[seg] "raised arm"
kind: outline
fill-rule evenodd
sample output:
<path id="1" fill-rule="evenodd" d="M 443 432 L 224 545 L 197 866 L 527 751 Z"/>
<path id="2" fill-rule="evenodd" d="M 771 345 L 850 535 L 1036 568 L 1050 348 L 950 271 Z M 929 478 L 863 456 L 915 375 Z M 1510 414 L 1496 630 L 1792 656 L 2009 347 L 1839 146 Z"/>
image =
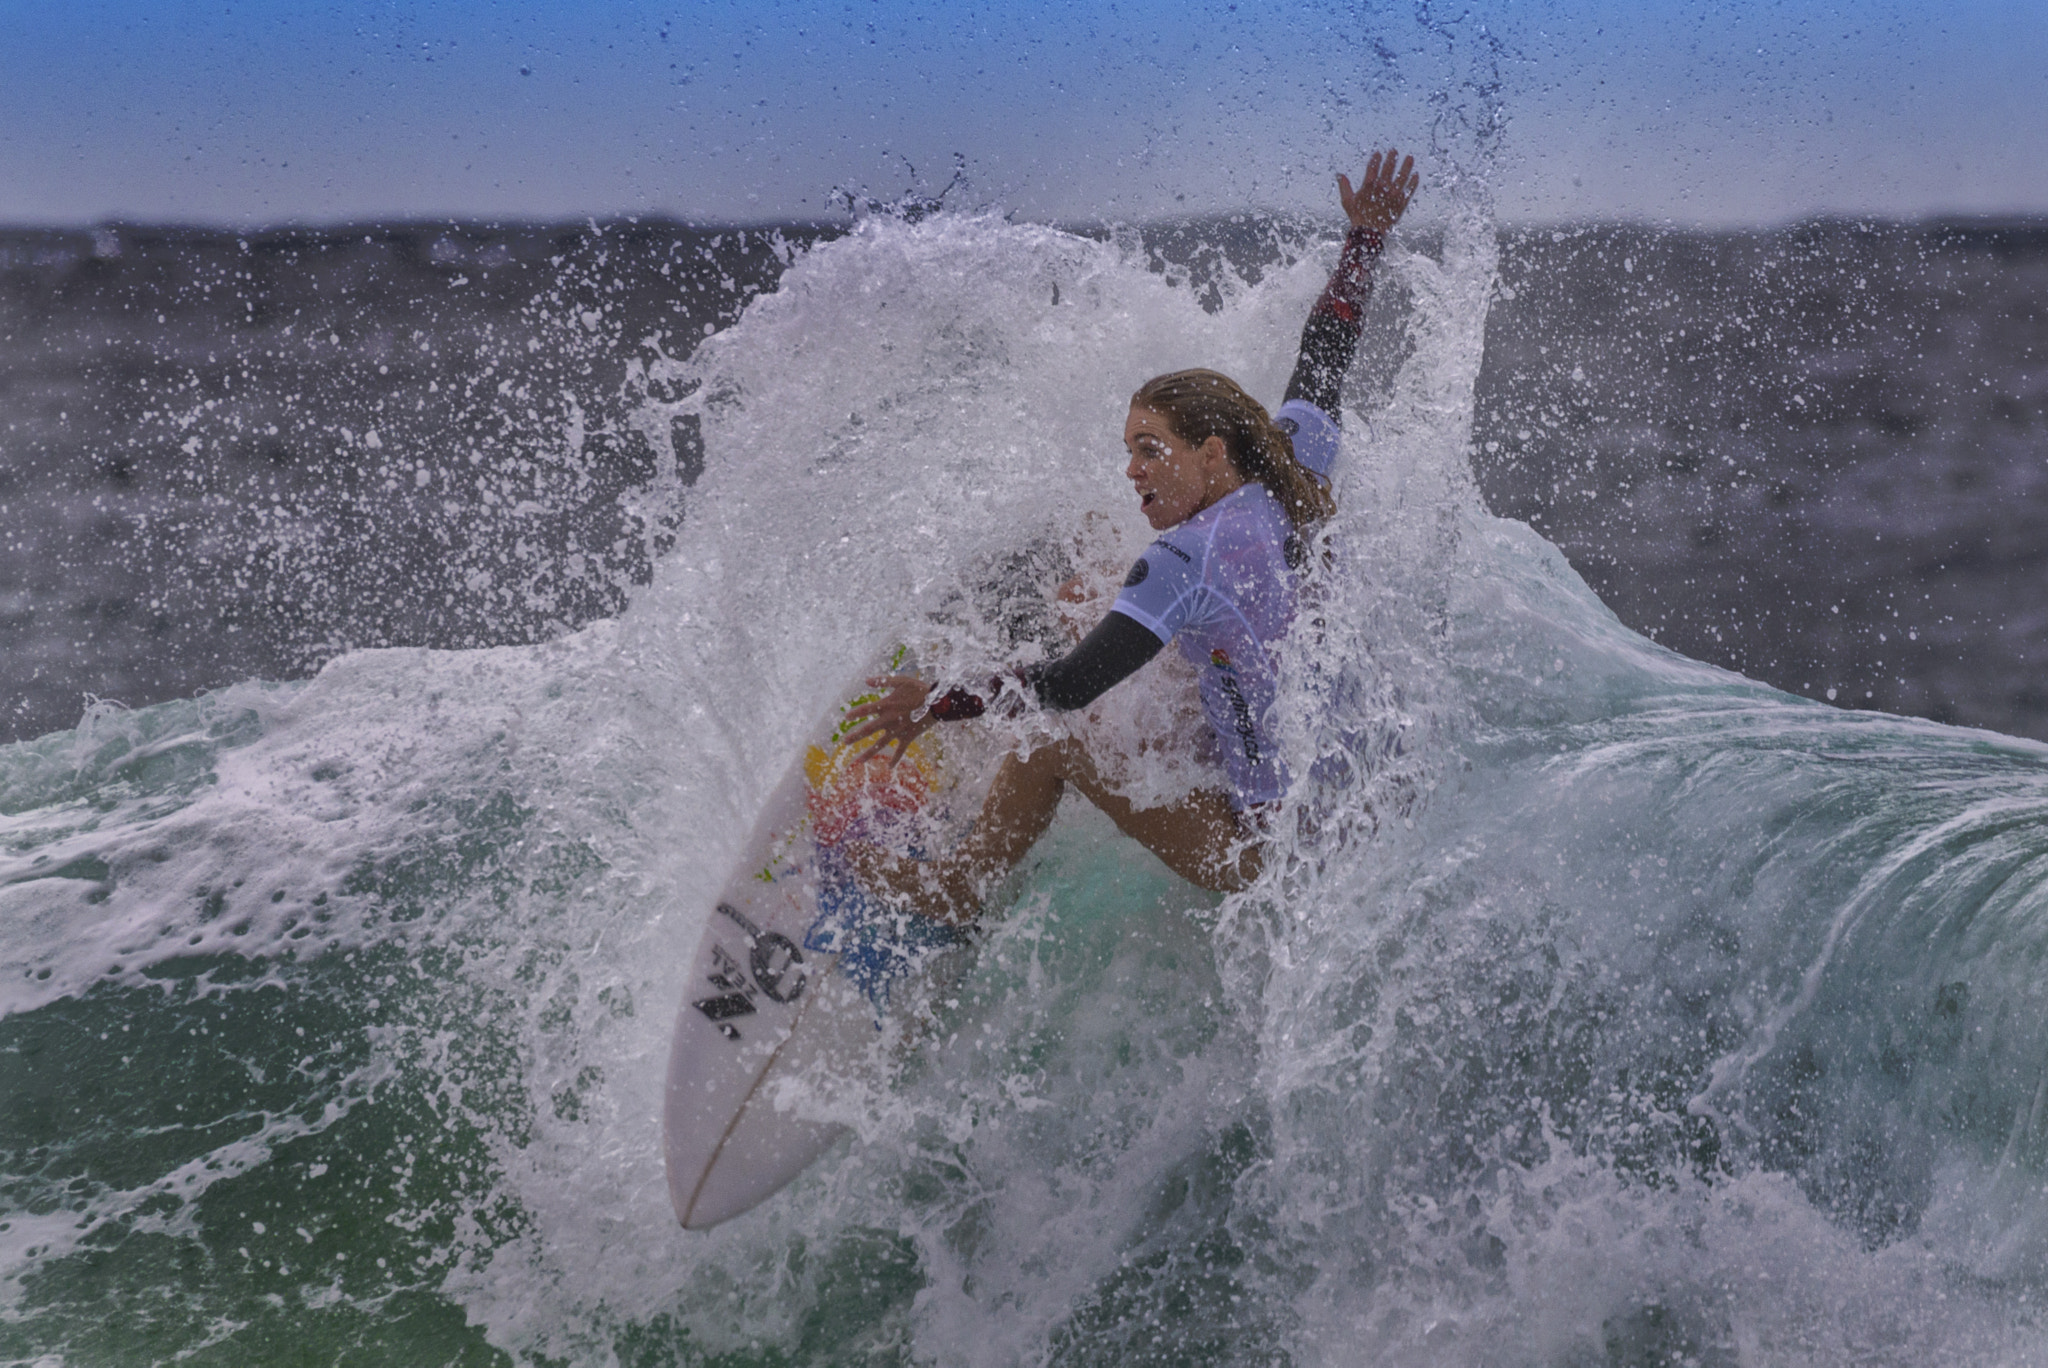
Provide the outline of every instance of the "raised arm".
<path id="1" fill-rule="evenodd" d="M 1354 355 L 1372 285 L 1372 268 L 1381 251 L 1385 235 L 1401 217 L 1419 183 L 1412 156 L 1402 160 L 1391 147 L 1384 153 L 1372 153 L 1363 179 L 1355 190 L 1347 175 L 1338 175 L 1340 199 L 1350 224 L 1336 270 L 1313 307 L 1302 334 L 1299 357 L 1285 394 L 1286 400 L 1310 403 L 1334 420 L 1339 414 L 1342 383 Z"/>

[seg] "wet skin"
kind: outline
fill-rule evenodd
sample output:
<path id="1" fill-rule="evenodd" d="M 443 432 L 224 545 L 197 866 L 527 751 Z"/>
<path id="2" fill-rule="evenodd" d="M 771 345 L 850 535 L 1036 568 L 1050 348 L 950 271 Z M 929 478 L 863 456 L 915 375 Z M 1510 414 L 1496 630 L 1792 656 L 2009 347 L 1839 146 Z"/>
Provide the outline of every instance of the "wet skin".
<path id="1" fill-rule="evenodd" d="M 1133 404 L 1126 423 L 1123 440 L 1131 456 L 1125 472 L 1139 498 L 1142 512 L 1153 529 L 1162 532 L 1183 522 L 1243 485 L 1244 478 L 1230 461 L 1221 437 L 1211 436 L 1197 446 L 1175 434 L 1164 414 Z"/>

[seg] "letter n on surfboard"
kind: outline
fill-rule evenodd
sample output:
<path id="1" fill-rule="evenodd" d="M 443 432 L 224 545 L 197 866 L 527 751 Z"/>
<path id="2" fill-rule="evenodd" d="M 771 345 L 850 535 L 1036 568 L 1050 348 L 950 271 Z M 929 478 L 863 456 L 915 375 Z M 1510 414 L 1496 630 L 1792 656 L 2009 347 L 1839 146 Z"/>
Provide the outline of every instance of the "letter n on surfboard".
<path id="1" fill-rule="evenodd" d="M 705 1015 L 727 1039 L 736 1041 L 742 1038 L 732 1019 L 755 1013 L 754 992 L 759 991 L 778 1003 L 794 1003 L 806 986 L 807 973 L 802 967 L 802 954 L 791 940 L 775 932 L 764 932 L 730 903 L 720 902 L 715 910 L 737 924 L 747 936 L 754 981 L 750 983 L 741 963 L 721 947 L 713 946 L 713 967 L 707 978 L 721 994 L 694 1001 L 691 1005 Z"/>
<path id="2" fill-rule="evenodd" d="M 753 1013 L 755 1009 L 738 961 L 721 947 L 713 947 L 714 968 L 708 978 L 713 987 L 726 990 L 723 994 L 695 1001 L 692 1005 L 718 1026 L 721 1034 L 734 1041 L 740 1038 L 738 1029 L 731 1024 L 731 1019 Z"/>

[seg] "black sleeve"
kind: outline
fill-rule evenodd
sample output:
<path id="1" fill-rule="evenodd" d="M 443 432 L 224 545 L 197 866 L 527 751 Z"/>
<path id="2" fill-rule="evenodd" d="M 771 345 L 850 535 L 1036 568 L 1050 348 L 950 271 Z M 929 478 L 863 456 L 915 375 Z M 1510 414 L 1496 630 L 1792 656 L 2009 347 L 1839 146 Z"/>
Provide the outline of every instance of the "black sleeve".
<path id="1" fill-rule="evenodd" d="M 1303 330 L 1298 359 L 1285 394 L 1287 400 L 1304 400 L 1336 419 L 1340 418 L 1342 384 L 1354 355 L 1360 331 L 1332 314 L 1317 312 L 1311 314 Z"/>
<path id="2" fill-rule="evenodd" d="M 1043 707 L 1056 711 L 1067 711 L 1084 707 L 1158 654 L 1163 644 L 1152 631 L 1124 613 L 1111 611 L 1072 651 L 1057 660 L 1026 668 L 1021 678 Z"/>
<path id="3" fill-rule="evenodd" d="M 1384 243 L 1380 234 L 1369 229 L 1353 227 L 1347 235 L 1337 265 L 1304 326 L 1297 363 L 1285 393 L 1286 400 L 1304 400 L 1336 418 L 1341 412 L 1341 389 L 1362 330 L 1364 309 L 1371 296 L 1373 265 Z"/>

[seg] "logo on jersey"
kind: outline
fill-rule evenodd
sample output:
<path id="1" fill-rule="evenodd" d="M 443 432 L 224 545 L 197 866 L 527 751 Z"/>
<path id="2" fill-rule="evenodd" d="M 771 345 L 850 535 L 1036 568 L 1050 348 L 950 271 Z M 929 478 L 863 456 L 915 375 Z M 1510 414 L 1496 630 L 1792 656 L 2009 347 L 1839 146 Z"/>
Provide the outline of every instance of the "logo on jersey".
<path id="1" fill-rule="evenodd" d="M 1225 651 L 1220 648 L 1213 648 L 1211 652 L 1211 664 L 1218 669 L 1235 672 L 1229 657 Z"/>
<path id="2" fill-rule="evenodd" d="M 1260 762 L 1260 751 L 1255 723 L 1248 703 L 1231 670 L 1220 679 L 1220 686 L 1230 706 L 1234 727 L 1242 745 L 1245 760 L 1254 766 Z"/>
<path id="3" fill-rule="evenodd" d="M 1140 558 L 1132 566 L 1123 583 L 1123 587 L 1132 588 L 1142 584 L 1149 574 L 1149 564 L 1144 558 Z"/>

